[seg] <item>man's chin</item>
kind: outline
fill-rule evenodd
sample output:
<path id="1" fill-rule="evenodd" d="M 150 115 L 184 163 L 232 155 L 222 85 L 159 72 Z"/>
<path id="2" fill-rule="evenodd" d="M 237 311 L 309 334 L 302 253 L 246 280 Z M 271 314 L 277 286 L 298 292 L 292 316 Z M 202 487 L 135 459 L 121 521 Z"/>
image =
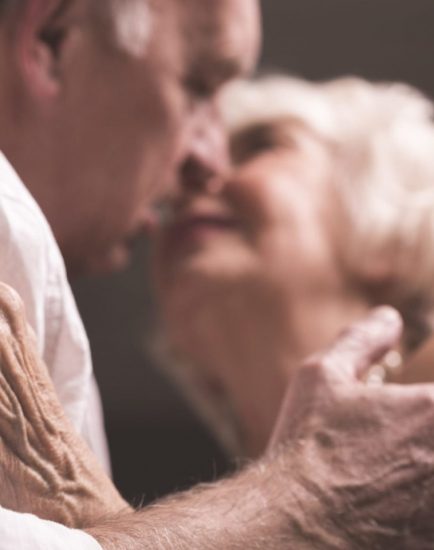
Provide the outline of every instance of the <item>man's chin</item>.
<path id="1" fill-rule="evenodd" d="M 121 244 L 114 247 L 106 254 L 94 260 L 92 267 L 92 273 L 104 274 L 112 272 L 120 271 L 127 268 L 131 260 L 131 250 L 129 246 Z"/>
<path id="2" fill-rule="evenodd" d="M 74 277 L 88 275 L 103 275 L 120 271 L 128 267 L 131 259 L 131 249 L 126 245 L 121 244 L 111 248 L 110 251 L 97 255 L 83 259 L 79 262 L 67 264 L 68 274 L 70 277 Z"/>

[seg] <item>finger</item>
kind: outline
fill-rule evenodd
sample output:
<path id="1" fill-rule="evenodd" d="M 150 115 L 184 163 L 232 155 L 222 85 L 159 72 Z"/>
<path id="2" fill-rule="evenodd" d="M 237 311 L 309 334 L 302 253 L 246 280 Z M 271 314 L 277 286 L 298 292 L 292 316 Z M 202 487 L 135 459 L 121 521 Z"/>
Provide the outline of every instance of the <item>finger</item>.
<path id="1" fill-rule="evenodd" d="M 17 292 L 12 287 L 0 282 L 0 302 L 1 320 L 3 324 L 9 325 L 9 330 L 18 332 L 20 335 L 23 331 L 23 326 L 25 322 L 25 314 L 23 302 Z"/>
<path id="2" fill-rule="evenodd" d="M 308 359 L 305 363 L 305 367 L 314 366 L 319 370 L 329 379 L 342 382 L 353 382 L 362 378 L 373 363 L 381 359 L 387 351 L 397 344 L 402 332 L 402 320 L 397 311 L 387 305 L 375 309 L 363 320 L 352 325 L 340 335 L 329 349 Z"/>
<path id="3" fill-rule="evenodd" d="M 279 443 L 296 434 L 303 425 L 303 418 L 305 414 L 309 415 L 309 409 L 313 400 L 322 399 L 327 392 L 337 383 L 353 383 L 358 380 L 374 361 L 378 361 L 398 340 L 402 331 L 402 322 L 398 313 L 392 308 L 384 306 L 372 311 L 367 318 L 353 325 L 338 337 L 332 346 L 328 349 L 307 359 L 295 373 L 290 383 L 279 414 L 269 445 L 268 450 L 272 449 Z"/>

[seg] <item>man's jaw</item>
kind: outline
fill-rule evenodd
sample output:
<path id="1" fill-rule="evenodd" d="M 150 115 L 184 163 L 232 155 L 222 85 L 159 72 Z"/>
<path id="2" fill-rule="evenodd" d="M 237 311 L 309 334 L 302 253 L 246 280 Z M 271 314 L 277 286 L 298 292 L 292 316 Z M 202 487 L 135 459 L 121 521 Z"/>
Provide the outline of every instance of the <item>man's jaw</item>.
<path id="1" fill-rule="evenodd" d="M 93 274 L 104 274 L 112 272 L 120 271 L 127 268 L 131 260 L 135 246 L 142 236 L 146 235 L 152 232 L 157 222 L 156 214 L 150 208 L 146 208 L 141 213 L 137 220 L 125 234 L 122 238 L 111 244 L 98 253 L 92 256 L 87 263 L 86 267 L 86 271 Z"/>

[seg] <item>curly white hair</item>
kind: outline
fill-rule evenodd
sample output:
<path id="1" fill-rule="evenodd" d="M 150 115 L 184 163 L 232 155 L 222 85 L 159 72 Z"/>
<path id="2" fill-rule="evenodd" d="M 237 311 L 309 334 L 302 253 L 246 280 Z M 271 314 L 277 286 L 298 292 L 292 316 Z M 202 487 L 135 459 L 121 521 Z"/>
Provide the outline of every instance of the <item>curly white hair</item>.
<path id="1" fill-rule="evenodd" d="M 400 309 L 414 333 L 411 338 L 416 342 L 433 323 L 434 301 L 434 140 L 433 103 L 413 87 L 398 83 L 371 83 L 356 77 L 341 78 L 319 84 L 285 76 L 269 76 L 250 81 L 238 81 L 228 86 L 222 98 L 222 109 L 226 123 L 232 134 L 236 135 L 256 125 L 277 123 L 283 120 L 297 119 L 333 149 L 335 161 L 334 187 L 348 226 L 340 230 L 345 233 L 339 252 L 340 258 L 347 269 L 364 283 L 374 266 L 387 266 L 391 273 L 385 280 L 379 298 L 388 301 Z"/>

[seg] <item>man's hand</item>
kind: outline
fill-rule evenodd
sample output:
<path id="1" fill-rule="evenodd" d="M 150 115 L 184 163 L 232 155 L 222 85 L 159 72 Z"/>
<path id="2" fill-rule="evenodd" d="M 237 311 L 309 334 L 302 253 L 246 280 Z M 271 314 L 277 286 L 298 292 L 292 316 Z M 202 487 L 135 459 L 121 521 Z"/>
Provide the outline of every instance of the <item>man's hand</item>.
<path id="1" fill-rule="evenodd" d="M 394 310 L 385 307 L 376 309 L 370 317 L 347 330 L 329 350 L 308 359 L 299 370 L 289 390 L 269 449 L 270 455 L 281 456 L 281 462 L 291 449 L 294 458 L 288 476 L 295 474 L 295 485 L 305 512 L 295 516 L 304 539 L 310 543 L 296 548 L 346 548 L 423 549 L 434 548 L 434 385 L 405 387 L 397 385 L 367 386 L 364 380 L 367 369 L 397 343 L 401 330 L 401 320 Z"/>
<path id="2" fill-rule="evenodd" d="M 240 550 L 367 549 L 422 550 L 434 547 L 434 429 L 434 388 L 430 386 L 401 387 L 397 386 L 368 387 L 361 380 L 368 365 L 382 356 L 398 339 L 401 321 L 391 309 L 382 309 L 348 331 L 327 352 L 310 359 L 299 369 L 290 388 L 270 450 L 262 460 L 254 463 L 232 478 L 184 493 L 137 512 L 123 513 L 124 504 L 63 415 L 44 367 L 37 359 L 24 322 L 20 304 L 9 290 L 1 288 L 0 307 L 4 315 L 0 323 L 1 372 L 0 377 L 0 472 L 2 480 L 0 503 L 17 510 L 28 511 L 75 526 L 84 525 L 106 550 Z"/>
<path id="3" fill-rule="evenodd" d="M 380 308 L 364 321 L 351 327 L 330 349 L 309 359 L 302 365 L 292 381 L 270 448 L 262 460 L 252 464 L 233 478 L 179 495 L 129 516 L 89 529 L 106 550 L 130 549 L 177 550 L 315 550 L 357 550 L 426 550 L 434 548 L 434 387 L 367 386 L 362 380 L 371 363 L 380 359 L 398 340 L 401 330 L 401 319 L 391 308 Z"/>
<path id="4" fill-rule="evenodd" d="M 119 513 L 128 508 L 89 450 L 76 433 L 63 413 L 45 366 L 36 353 L 35 340 L 26 323 L 22 303 L 17 294 L 8 287 L 0 283 L 0 477 L 1 481 L 0 505 L 12 510 L 31 513 L 75 527 L 85 526 L 104 515 Z"/>

